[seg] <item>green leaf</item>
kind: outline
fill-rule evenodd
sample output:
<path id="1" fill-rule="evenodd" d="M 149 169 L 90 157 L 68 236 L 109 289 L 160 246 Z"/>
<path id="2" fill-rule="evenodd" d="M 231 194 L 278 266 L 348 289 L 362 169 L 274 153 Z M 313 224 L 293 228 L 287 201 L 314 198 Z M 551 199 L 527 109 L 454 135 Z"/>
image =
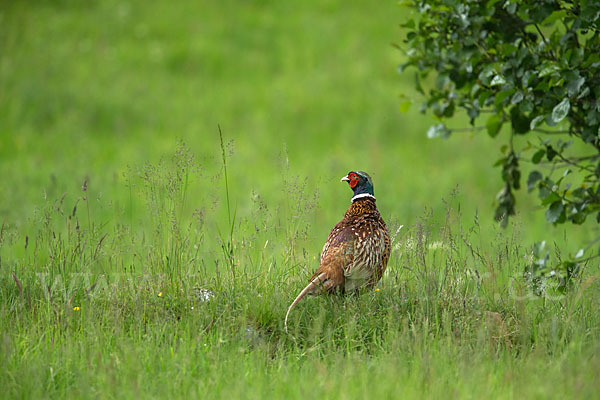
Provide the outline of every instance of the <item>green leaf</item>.
<path id="1" fill-rule="evenodd" d="M 552 119 L 552 114 L 547 114 L 544 122 L 550 127 L 556 126 L 556 122 Z"/>
<path id="2" fill-rule="evenodd" d="M 497 136 L 502 126 L 502 118 L 498 115 L 494 114 L 488 118 L 486 122 L 486 126 L 489 136 L 493 138 Z"/>
<path id="3" fill-rule="evenodd" d="M 577 99 L 580 99 L 586 97 L 590 92 L 590 88 L 586 86 L 579 94 L 577 97 Z"/>
<path id="4" fill-rule="evenodd" d="M 538 74 L 538 77 L 541 78 L 549 75 L 555 72 L 557 72 L 561 69 L 557 66 L 552 64 L 551 65 L 547 65 L 542 68 Z"/>
<path id="5" fill-rule="evenodd" d="M 531 130 L 535 129 L 535 128 L 539 123 L 545 119 L 545 117 L 544 115 L 540 115 L 536 117 L 530 122 L 530 128 Z"/>
<path id="6" fill-rule="evenodd" d="M 557 152 L 551 145 L 547 145 L 546 148 L 546 154 L 548 161 L 550 161 L 551 162 L 558 153 Z"/>
<path id="7" fill-rule="evenodd" d="M 520 111 L 518 107 L 513 107 L 510 112 L 511 123 L 514 133 L 519 134 L 524 134 L 530 131 L 530 121 L 528 117 L 522 113 Z"/>
<path id="8" fill-rule="evenodd" d="M 506 83 L 506 81 L 502 76 L 498 75 L 495 75 L 490 84 L 490 86 L 494 86 L 501 85 Z"/>
<path id="9" fill-rule="evenodd" d="M 402 113 L 407 113 L 412 103 L 410 100 L 406 100 L 399 104 L 399 111 Z"/>
<path id="10" fill-rule="evenodd" d="M 548 206 L 546 205 L 551 204 L 560 200 L 560 196 L 556 193 L 555 192 L 551 192 L 544 198 L 543 197 L 541 204 L 544 206 Z"/>
<path id="11" fill-rule="evenodd" d="M 585 82 L 585 78 L 584 77 L 580 77 L 571 81 L 567 84 L 567 92 L 569 96 L 574 97 L 579 94 L 581 88 Z"/>
<path id="12" fill-rule="evenodd" d="M 510 96 L 514 93 L 515 89 L 508 89 L 510 90 L 501 91 L 496 94 L 494 98 L 494 103 L 496 107 L 499 107 L 503 101 L 505 99 Z"/>
<path id="13" fill-rule="evenodd" d="M 522 101 L 524 97 L 523 93 L 521 92 L 516 92 L 513 96 L 511 100 L 511 104 L 516 104 Z"/>
<path id="14" fill-rule="evenodd" d="M 550 90 L 550 84 L 549 80 L 539 80 L 539 81 L 537 84 L 534 89 L 537 91 L 548 92 L 546 91 Z"/>
<path id="15" fill-rule="evenodd" d="M 565 97 L 562 101 L 553 108 L 552 115 L 552 122 L 557 123 L 561 121 L 567 116 L 570 109 L 570 104 L 569 99 Z"/>
<path id="16" fill-rule="evenodd" d="M 535 184 L 544 177 L 542 175 L 539 171 L 534 171 L 533 171 L 529 174 L 527 182 L 527 187 L 529 192 L 530 192 L 535 188 Z"/>
<path id="17" fill-rule="evenodd" d="M 571 192 L 571 195 L 580 199 L 583 199 L 587 194 L 587 192 L 585 188 L 584 187 L 580 187 L 575 189 Z"/>
<path id="18" fill-rule="evenodd" d="M 549 15 L 547 18 L 542 21 L 542 25 L 550 25 L 552 24 L 556 21 L 565 17 L 566 15 L 566 10 L 559 10 L 561 11 L 556 11 Z"/>
<path id="19" fill-rule="evenodd" d="M 552 203 L 546 212 L 545 214 L 547 222 L 553 223 L 557 222 L 561 216 L 564 210 L 564 206 L 560 200 Z"/>
<path id="20" fill-rule="evenodd" d="M 493 65 L 487 65 L 478 76 L 479 80 L 485 85 L 489 85 L 493 76 L 495 72 L 495 69 Z"/>
<path id="21" fill-rule="evenodd" d="M 428 129 L 427 133 L 427 137 L 431 139 L 441 137 L 445 139 L 445 138 L 449 137 L 451 131 L 447 129 L 447 128 L 444 124 L 440 123 L 432 126 Z"/>
<path id="22" fill-rule="evenodd" d="M 527 99 L 525 99 L 525 100 L 521 102 L 519 106 L 519 110 L 524 113 L 530 113 L 532 110 L 533 112 L 534 107 L 533 103 Z"/>
<path id="23" fill-rule="evenodd" d="M 532 163 L 537 164 L 539 163 L 544 156 L 546 152 L 545 149 L 540 149 L 533 155 L 532 159 Z"/>
<path id="24" fill-rule="evenodd" d="M 507 2 L 506 4 L 505 2 L 505 7 L 506 11 L 510 14 L 514 14 L 517 8 L 517 3 L 515 2 L 511 3 Z"/>

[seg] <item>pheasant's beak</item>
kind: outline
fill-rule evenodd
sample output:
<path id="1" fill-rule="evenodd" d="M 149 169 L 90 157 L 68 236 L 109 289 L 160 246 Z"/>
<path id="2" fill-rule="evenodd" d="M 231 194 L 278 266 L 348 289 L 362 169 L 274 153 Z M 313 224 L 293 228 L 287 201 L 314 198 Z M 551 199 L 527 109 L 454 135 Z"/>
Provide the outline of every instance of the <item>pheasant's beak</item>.
<path id="1" fill-rule="evenodd" d="M 345 176 L 341 178 L 341 182 L 345 181 L 349 181 L 351 180 L 347 177 L 349 176 Z"/>

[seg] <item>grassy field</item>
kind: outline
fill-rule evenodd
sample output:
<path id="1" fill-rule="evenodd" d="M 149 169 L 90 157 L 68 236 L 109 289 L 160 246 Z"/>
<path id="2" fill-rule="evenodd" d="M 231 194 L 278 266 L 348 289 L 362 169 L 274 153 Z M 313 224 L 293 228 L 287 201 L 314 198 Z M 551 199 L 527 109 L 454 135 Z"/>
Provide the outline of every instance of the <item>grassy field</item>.
<path id="1" fill-rule="evenodd" d="M 267 398 L 424 398 L 593 398 L 600 390 L 600 290 L 598 261 L 589 262 L 564 293 L 552 289 L 555 280 L 547 280 L 546 296 L 537 296 L 522 272 L 531 262 L 533 241 L 547 240 L 551 264 L 574 254 L 599 233 L 595 224 L 558 228 L 547 225 L 534 197 L 519 193 L 519 214 L 505 231 L 492 222 L 494 196 L 500 187 L 499 170 L 490 166 L 500 155 L 498 143 L 481 133 L 456 135 L 446 141 L 429 141 L 424 134 L 433 120 L 418 113 L 416 104 L 405 115 L 398 111 L 401 93 L 413 98 L 412 76 L 396 74 L 403 54 L 391 45 L 403 39 L 399 24 L 408 12 L 392 2 L 303 1 L 212 2 L 6 1 L 0 4 L 0 314 L 0 385 L 6 398 Z M 357 296 L 312 298 L 299 305 L 290 316 L 290 334 L 283 331 L 283 318 L 288 305 L 316 267 L 325 237 L 347 208 L 351 193 L 338 179 L 352 169 L 363 169 L 373 176 L 379 208 L 394 235 L 393 252 L 380 288 Z"/>

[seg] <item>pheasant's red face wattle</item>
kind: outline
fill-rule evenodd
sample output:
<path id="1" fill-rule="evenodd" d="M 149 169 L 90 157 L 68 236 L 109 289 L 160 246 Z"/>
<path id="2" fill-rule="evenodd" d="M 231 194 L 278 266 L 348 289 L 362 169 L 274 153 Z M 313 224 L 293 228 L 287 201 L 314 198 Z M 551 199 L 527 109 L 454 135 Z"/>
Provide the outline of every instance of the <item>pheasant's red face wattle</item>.
<path id="1" fill-rule="evenodd" d="M 352 189 L 354 189 L 357 185 L 360 179 L 360 178 L 357 174 L 353 173 L 350 173 L 348 176 L 349 180 L 349 184 Z"/>

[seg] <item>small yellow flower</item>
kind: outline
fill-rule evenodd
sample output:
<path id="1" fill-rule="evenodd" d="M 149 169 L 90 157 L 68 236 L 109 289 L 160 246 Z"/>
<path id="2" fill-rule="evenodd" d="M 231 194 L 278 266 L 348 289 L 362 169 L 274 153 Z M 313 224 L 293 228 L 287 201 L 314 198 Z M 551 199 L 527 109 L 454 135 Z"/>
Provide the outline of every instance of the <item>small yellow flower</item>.
<path id="1" fill-rule="evenodd" d="M 162 292 L 159 292 L 158 295 L 158 297 L 162 297 Z"/>
<path id="2" fill-rule="evenodd" d="M 74 308 L 73 306 L 73 311 L 79 311 L 80 309 L 80 307 L 79 306 L 75 306 Z"/>
<path id="3" fill-rule="evenodd" d="M 380 288 L 376 288 L 375 291 L 378 292 L 380 291 Z"/>

